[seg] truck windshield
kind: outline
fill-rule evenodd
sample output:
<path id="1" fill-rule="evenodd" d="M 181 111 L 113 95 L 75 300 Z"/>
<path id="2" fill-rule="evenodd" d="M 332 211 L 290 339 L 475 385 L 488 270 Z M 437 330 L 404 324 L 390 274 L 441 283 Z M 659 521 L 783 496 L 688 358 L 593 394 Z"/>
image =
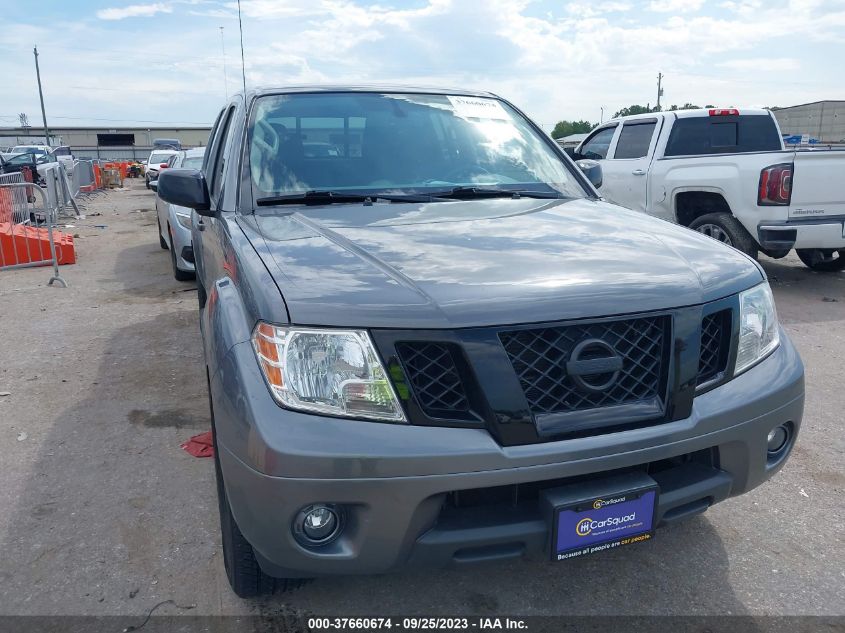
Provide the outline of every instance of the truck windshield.
<path id="1" fill-rule="evenodd" d="M 255 199 L 268 199 L 279 195 L 329 190 L 351 194 L 381 193 L 394 195 L 431 193 L 463 186 L 543 193 L 561 197 L 583 197 L 587 194 L 548 141 L 533 129 L 523 117 L 506 104 L 493 98 L 427 94 L 321 93 L 264 96 L 258 99 L 253 109 L 249 131 L 249 166 Z"/>
<path id="2" fill-rule="evenodd" d="M 173 152 L 153 152 L 148 160 L 148 164 L 154 168 L 163 163 L 167 162 L 173 154 Z"/>

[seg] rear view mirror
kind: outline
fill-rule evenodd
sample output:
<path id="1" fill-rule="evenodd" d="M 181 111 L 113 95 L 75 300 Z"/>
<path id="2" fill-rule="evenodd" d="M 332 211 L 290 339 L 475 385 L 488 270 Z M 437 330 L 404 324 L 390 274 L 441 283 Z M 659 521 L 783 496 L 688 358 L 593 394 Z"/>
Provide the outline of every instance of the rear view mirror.
<path id="1" fill-rule="evenodd" d="M 176 169 L 170 168 L 161 172 L 157 181 L 158 194 L 161 199 L 174 205 L 186 207 L 196 210 L 199 215 L 210 216 L 215 215 L 209 211 L 210 207 L 209 193 L 206 181 L 201 171 L 194 169 Z"/>
<path id="2" fill-rule="evenodd" d="M 601 188 L 603 179 L 601 165 L 596 161 L 588 159 L 585 159 L 575 162 L 584 174 L 596 189 Z"/>

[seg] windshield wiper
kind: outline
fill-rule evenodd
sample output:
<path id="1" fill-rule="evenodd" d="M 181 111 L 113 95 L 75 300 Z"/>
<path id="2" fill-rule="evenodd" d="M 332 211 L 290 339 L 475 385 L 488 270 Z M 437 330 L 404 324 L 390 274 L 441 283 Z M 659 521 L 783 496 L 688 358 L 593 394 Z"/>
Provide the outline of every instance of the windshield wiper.
<path id="1" fill-rule="evenodd" d="M 393 194 L 361 194 L 341 191 L 323 190 L 311 190 L 303 193 L 285 194 L 260 198 L 255 201 L 258 206 L 270 206 L 290 204 L 322 205 L 329 204 L 362 202 L 371 204 L 377 200 L 385 200 L 391 202 L 424 202 L 430 200 L 429 195 Z"/>
<path id="2" fill-rule="evenodd" d="M 526 190 L 522 189 L 516 190 L 497 187 L 458 186 L 448 190 L 438 191 L 428 193 L 428 195 L 434 198 L 472 199 L 481 198 L 512 198 L 517 199 L 522 197 L 548 199 L 556 199 L 565 197 L 561 193 L 554 191 L 544 192 L 546 191 Z"/>

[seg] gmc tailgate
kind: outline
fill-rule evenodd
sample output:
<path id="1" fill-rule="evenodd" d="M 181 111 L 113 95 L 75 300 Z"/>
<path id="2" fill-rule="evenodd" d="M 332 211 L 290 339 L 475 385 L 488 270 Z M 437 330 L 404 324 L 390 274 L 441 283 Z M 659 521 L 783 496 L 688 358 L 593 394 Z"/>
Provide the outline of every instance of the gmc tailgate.
<path id="1" fill-rule="evenodd" d="M 820 151 L 797 151 L 794 156 L 794 165 L 792 181 L 792 192 L 789 210 L 789 219 L 832 219 L 845 220 L 845 151 L 830 150 Z"/>

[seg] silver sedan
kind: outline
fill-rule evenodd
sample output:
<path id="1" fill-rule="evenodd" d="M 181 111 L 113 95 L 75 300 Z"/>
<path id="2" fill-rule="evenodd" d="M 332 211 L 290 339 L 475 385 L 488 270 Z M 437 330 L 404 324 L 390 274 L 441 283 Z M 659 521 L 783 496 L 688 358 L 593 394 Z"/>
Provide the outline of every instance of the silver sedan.
<path id="1" fill-rule="evenodd" d="M 192 246 L 191 227 L 191 209 L 171 204 L 161 199 L 156 192 L 156 208 L 158 223 L 159 241 L 162 249 L 169 250 L 175 279 L 182 281 L 188 281 L 195 278 L 195 270 Z M 168 162 L 168 168 L 181 168 L 200 169 L 202 166 L 205 148 L 197 148 L 176 153 Z M 157 180 L 150 183 L 152 190 L 157 191 Z"/>

